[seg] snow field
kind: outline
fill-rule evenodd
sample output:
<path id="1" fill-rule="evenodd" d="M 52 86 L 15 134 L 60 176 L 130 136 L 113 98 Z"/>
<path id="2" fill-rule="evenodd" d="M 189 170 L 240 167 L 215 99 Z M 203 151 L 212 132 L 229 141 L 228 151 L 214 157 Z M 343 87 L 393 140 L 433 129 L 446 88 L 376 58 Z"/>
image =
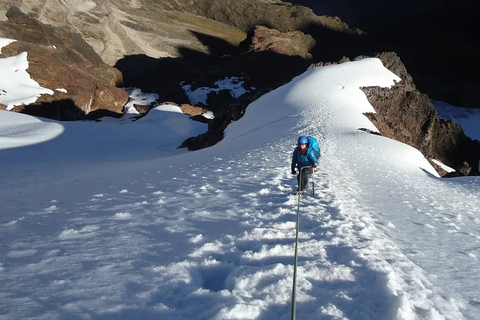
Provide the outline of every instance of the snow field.
<path id="1" fill-rule="evenodd" d="M 289 320 L 293 270 L 297 197 L 292 195 L 297 180 L 290 173 L 290 159 L 298 135 L 310 134 L 318 137 L 323 153 L 320 167 L 315 174 L 316 197 L 302 196 L 300 208 L 299 266 L 297 284 L 297 319 L 406 319 L 474 319 L 478 313 L 477 260 L 479 253 L 478 182 L 476 178 L 444 181 L 436 178 L 429 165 L 418 151 L 402 144 L 358 131 L 359 127 L 371 126 L 361 113 L 369 109 L 357 87 L 375 84 L 387 86 L 396 78 L 373 59 L 366 60 L 310 70 L 290 83 L 262 97 L 249 106 L 243 119 L 228 126 L 225 139 L 214 147 L 194 152 L 174 149 L 177 144 L 201 129 L 173 110 L 156 109 L 147 117 L 134 123 L 64 123 L 64 133 L 49 141 L 24 147 L 0 150 L 2 191 L 0 198 L 4 212 L 0 221 L 0 316 L 9 319 L 238 319 Z"/>

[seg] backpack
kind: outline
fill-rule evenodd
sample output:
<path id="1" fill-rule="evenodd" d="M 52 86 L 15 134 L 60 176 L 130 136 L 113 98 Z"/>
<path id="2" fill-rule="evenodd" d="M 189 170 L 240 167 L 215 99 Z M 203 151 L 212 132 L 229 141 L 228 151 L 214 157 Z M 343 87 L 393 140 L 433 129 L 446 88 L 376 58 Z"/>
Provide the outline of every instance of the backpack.
<path id="1" fill-rule="evenodd" d="M 320 158 L 321 150 L 319 145 L 317 139 L 311 136 L 307 136 L 308 144 L 307 154 L 308 152 L 309 154 L 311 150 L 314 150 L 315 154 L 318 160 Z"/>

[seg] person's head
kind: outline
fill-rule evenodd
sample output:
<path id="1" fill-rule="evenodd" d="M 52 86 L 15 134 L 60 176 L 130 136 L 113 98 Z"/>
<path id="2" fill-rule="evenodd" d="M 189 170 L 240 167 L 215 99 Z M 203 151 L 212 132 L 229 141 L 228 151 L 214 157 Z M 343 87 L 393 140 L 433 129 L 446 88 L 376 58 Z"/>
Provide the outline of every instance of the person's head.
<path id="1" fill-rule="evenodd" d="M 308 141 L 306 137 L 304 136 L 300 136 L 298 139 L 298 147 L 301 149 L 305 149 L 307 147 Z"/>

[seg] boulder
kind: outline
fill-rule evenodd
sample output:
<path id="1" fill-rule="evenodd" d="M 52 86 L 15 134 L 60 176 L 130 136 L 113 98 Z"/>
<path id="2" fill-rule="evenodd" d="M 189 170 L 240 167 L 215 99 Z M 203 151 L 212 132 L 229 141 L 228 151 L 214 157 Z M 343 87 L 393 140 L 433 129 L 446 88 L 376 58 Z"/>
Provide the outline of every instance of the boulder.
<path id="1" fill-rule="evenodd" d="M 312 58 L 311 50 L 315 47 L 316 43 L 314 39 L 309 35 L 307 35 L 300 31 L 295 31 L 283 32 L 263 26 L 256 26 L 249 34 L 242 46 L 246 46 L 248 51 L 269 51 L 288 56 L 299 56 L 307 60 L 311 60 Z"/>
<path id="2" fill-rule="evenodd" d="M 191 104 L 180 104 L 179 107 L 183 113 L 192 116 L 190 117 L 195 117 L 200 116 L 206 112 L 207 110 L 203 108 L 190 105 Z M 171 104 L 173 103 L 168 103 Z"/>

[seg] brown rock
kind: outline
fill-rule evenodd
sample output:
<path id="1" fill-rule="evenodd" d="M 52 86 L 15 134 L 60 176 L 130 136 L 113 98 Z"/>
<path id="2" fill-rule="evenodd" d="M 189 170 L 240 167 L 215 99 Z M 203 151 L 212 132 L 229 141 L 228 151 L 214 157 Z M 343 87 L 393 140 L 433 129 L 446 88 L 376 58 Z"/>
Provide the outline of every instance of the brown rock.
<path id="1" fill-rule="evenodd" d="M 207 110 L 203 108 L 190 105 L 191 104 L 180 104 L 179 106 L 182 112 L 193 117 L 195 116 L 199 116 L 205 113 Z"/>
<path id="2" fill-rule="evenodd" d="M 271 29 L 264 26 L 256 26 L 249 38 L 246 40 L 250 40 L 249 51 L 269 51 L 280 54 L 290 56 L 299 56 L 305 59 L 311 59 L 312 57 L 310 51 L 315 47 L 316 43 L 314 39 L 309 35 L 307 35 L 300 31 L 281 32 L 275 29 Z"/>
<path id="3" fill-rule="evenodd" d="M 460 172 L 465 175 L 478 175 L 478 164 L 480 157 L 480 144 L 477 140 L 473 140 L 465 135 L 460 125 L 451 121 L 438 118 L 437 114 L 427 95 L 420 93 L 416 88 L 411 78 L 400 59 L 395 53 L 383 53 L 377 56 L 382 60 L 385 67 L 403 79 L 391 88 L 370 87 L 362 89 L 377 113 L 366 114 L 384 136 L 406 143 L 420 150 L 427 159 L 436 159 Z"/>
<path id="4" fill-rule="evenodd" d="M 301 30 L 307 28 L 313 24 L 342 32 L 357 33 L 361 33 L 360 30 L 351 28 L 337 17 L 327 16 L 316 16 L 311 9 L 286 2 L 278 1 L 238 0 L 226 0 L 222 1 L 214 0 L 192 0 L 188 1 L 168 0 L 163 2 L 165 9 L 171 10 L 188 12 L 233 26 L 245 31 L 249 30 L 256 25 L 267 25 L 272 28 L 285 32 L 291 30 Z"/>
<path id="5" fill-rule="evenodd" d="M 61 120 L 75 120 L 84 118 L 94 111 L 103 110 L 122 115 L 124 106 L 128 100 L 128 95 L 124 90 L 114 87 L 122 82 L 122 76 L 118 70 L 103 63 L 99 56 L 92 49 L 78 34 L 72 33 L 60 28 L 44 25 L 22 13 L 15 7 L 11 7 L 7 13 L 8 21 L 0 22 L 0 36 L 17 40 L 2 49 L 2 56 L 13 56 L 26 51 L 29 64 L 27 71 L 33 79 L 43 87 L 54 90 L 54 95 L 43 95 L 33 104 L 28 107 L 24 106 L 16 106 L 13 111 L 29 113 L 42 116 L 32 107 L 36 105 L 48 110 L 48 104 L 55 103 L 55 113 L 47 112 L 46 116 Z M 71 109 L 71 102 L 78 108 L 78 112 L 69 112 L 62 113 L 62 100 L 65 104 L 65 109 Z"/>

